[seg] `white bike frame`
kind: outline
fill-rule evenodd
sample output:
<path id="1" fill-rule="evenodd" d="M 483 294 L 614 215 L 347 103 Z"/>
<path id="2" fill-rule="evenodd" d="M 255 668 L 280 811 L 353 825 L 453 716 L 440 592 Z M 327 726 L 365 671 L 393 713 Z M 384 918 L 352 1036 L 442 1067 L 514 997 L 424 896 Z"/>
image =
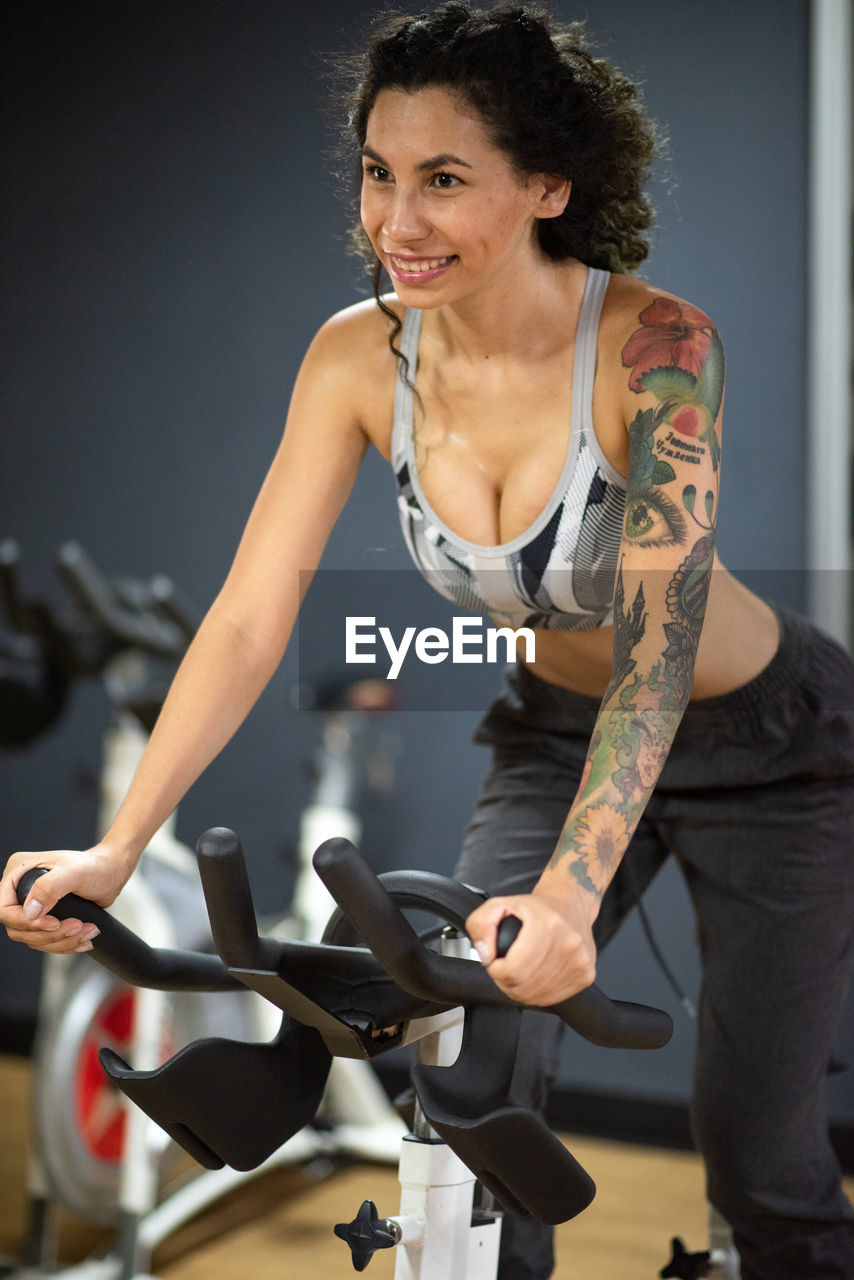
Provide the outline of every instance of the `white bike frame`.
<path id="1" fill-rule="evenodd" d="M 241 1172 L 227 1168 L 205 1171 L 158 1202 L 162 1157 L 170 1142 L 163 1131 L 119 1093 L 115 1105 L 124 1109 L 124 1142 L 117 1193 L 118 1236 L 111 1253 L 70 1267 L 57 1267 L 55 1220 L 57 1188 L 43 1157 L 46 1144 L 55 1141 L 53 1112 L 47 1124 L 35 1116 L 35 1132 L 28 1158 L 30 1229 L 25 1264 L 11 1274 L 17 1280 L 153 1280 L 148 1270 L 153 1251 L 169 1234 L 238 1186 L 272 1169 L 340 1155 L 396 1164 L 405 1128 L 368 1062 L 334 1058 L 323 1108 L 329 1127 L 302 1129 L 257 1169 Z M 319 843 L 333 835 L 359 839 L 362 827 L 353 806 L 352 774 L 356 771 L 347 713 L 326 716 L 323 738 L 330 768 L 320 774 L 315 796 L 302 814 L 299 837 L 299 861 L 292 914 L 278 923 L 283 933 L 317 940 L 335 904 L 311 869 L 311 856 Z M 119 920 L 153 947 L 179 947 L 174 911 L 144 875 L 146 862 L 167 867 L 195 885 L 199 882 L 195 855 L 175 837 L 175 818 L 173 814 L 148 845 L 141 865 L 111 909 Z M 107 830 L 132 778 L 148 738 L 135 716 L 121 711 L 105 735 L 99 831 Z M 176 1003 L 190 1009 L 194 1000 L 222 1001 L 222 996 L 195 996 L 134 988 L 135 1015 L 127 1053 L 136 1069 L 150 1069 L 161 1063 L 165 1032 Z M 76 956 L 46 956 L 35 1059 L 37 1073 L 51 1070 L 39 1051 L 39 1040 L 49 1057 L 57 1042 L 44 1029 L 60 1027 L 67 1014 L 68 983 L 87 959 Z M 236 1038 L 271 1040 L 278 1031 L 281 1015 L 269 1002 L 248 991 L 227 999 L 240 1001 L 247 1011 L 241 1026 L 221 1032 Z M 67 1057 L 49 1086 L 67 1090 Z M 103 982 L 103 971 L 92 965 L 91 982 Z M 115 660 L 120 678 L 120 664 L 135 660 L 130 653 Z M 73 1186 L 66 1188 L 74 1211 Z M 67 1110 L 67 1098 L 55 1103 Z"/>

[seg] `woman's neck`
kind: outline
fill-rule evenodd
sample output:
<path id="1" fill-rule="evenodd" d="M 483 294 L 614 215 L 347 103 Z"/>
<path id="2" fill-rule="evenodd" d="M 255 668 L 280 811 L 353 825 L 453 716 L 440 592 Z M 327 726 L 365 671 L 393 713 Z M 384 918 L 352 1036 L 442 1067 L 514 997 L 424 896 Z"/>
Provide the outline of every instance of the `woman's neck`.
<path id="1" fill-rule="evenodd" d="M 574 260 L 561 264 L 541 258 L 528 273 L 515 275 L 511 283 L 499 282 L 457 302 L 436 309 L 432 323 L 428 320 L 437 341 L 443 345 L 446 356 L 474 363 L 487 359 L 530 357 L 541 358 L 566 345 L 574 336 L 574 328 L 567 325 L 567 319 L 577 317 L 587 277 L 587 267 Z"/>

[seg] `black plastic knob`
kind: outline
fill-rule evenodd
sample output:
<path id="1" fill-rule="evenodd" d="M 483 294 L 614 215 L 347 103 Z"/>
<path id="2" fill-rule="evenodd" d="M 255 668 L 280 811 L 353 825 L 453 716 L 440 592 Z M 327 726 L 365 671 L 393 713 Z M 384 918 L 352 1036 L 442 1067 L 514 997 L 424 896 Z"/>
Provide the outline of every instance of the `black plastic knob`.
<path id="1" fill-rule="evenodd" d="M 337 1224 L 334 1228 L 335 1235 L 344 1240 L 350 1247 L 354 1269 L 361 1272 L 365 1269 L 377 1249 L 394 1247 L 396 1240 L 385 1219 L 379 1219 L 376 1207 L 372 1201 L 366 1200 L 362 1204 L 356 1217 L 350 1224 Z"/>
<path id="2" fill-rule="evenodd" d="M 660 1272 L 660 1277 L 664 1280 L 671 1277 L 675 1280 L 699 1280 L 709 1274 L 711 1269 L 710 1255 L 709 1251 L 704 1251 L 688 1253 L 681 1239 L 675 1238 L 671 1241 L 672 1253 L 670 1262 Z"/>

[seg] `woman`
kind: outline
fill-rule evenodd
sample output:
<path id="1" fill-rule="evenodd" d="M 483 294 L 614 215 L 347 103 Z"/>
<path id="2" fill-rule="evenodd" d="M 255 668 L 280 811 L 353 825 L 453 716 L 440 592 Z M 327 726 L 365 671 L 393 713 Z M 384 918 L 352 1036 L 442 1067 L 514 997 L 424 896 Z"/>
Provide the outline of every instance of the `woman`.
<path id="1" fill-rule="evenodd" d="M 148 839 L 243 720 L 280 660 L 299 610 L 300 572 L 313 569 L 370 444 L 396 471 L 404 535 L 420 569 L 445 595 L 505 622 L 536 627 L 536 660 L 518 665 L 478 732 L 495 759 L 465 842 L 458 874 L 497 894 L 470 918 L 471 935 L 497 984 L 524 1004 L 550 1005 L 593 981 L 596 954 L 670 852 L 681 860 L 697 911 L 704 970 L 694 1111 L 695 1134 L 708 1166 L 710 1197 L 733 1225 L 746 1280 L 854 1275 L 854 1223 L 828 1143 L 821 1091 L 851 952 L 852 868 L 843 833 L 854 813 L 854 680 L 847 655 L 799 618 L 777 612 L 738 584 L 714 558 L 724 354 L 712 321 L 699 309 L 628 274 L 644 258 L 650 213 L 641 190 L 653 140 L 631 84 L 537 14 L 519 8 L 479 13 L 454 3 L 414 20 L 398 19 L 380 29 L 359 64 L 349 108 L 350 149 L 360 151 L 362 243 L 395 292 L 337 313 L 316 334 L 298 376 L 284 435 L 226 580 L 179 672 L 136 778 L 110 831 L 92 850 L 14 854 L 0 885 L 0 916 L 11 938 L 52 953 L 91 948 L 91 927 L 50 917 L 56 899 L 70 890 L 109 906 L 130 875 Z M 548 1231 L 508 1219 L 502 1251 L 501 1280 L 543 1280 L 553 1269 Z M 542 1031 L 514 1078 L 520 1096 L 542 1102 L 554 1049 Z M 496 922 L 512 912 L 524 928 L 506 959 L 493 959 Z M 20 909 L 14 885 L 35 864 L 50 868 Z"/>

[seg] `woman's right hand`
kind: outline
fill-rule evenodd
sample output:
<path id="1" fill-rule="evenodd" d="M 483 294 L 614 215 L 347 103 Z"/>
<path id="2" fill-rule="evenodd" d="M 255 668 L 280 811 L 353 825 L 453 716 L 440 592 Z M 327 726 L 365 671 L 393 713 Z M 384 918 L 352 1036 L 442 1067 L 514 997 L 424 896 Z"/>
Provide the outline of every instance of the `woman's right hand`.
<path id="1" fill-rule="evenodd" d="M 104 845 L 97 845 L 86 851 L 19 852 L 10 857 L 0 883 L 0 921 L 12 941 L 21 942 L 36 950 L 57 954 L 67 954 L 91 949 L 92 939 L 99 931 L 82 919 L 59 920 L 49 913 L 60 898 L 69 893 L 75 893 L 104 907 L 111 905 L 131 874 L 134 864 L 117 858 L 115 851 Z M 17 884 L 25 873 L 35 867 L 47 867 L 47 874 L 39 877 L 31 889 L 23 906 L 18 904 Z"/>

